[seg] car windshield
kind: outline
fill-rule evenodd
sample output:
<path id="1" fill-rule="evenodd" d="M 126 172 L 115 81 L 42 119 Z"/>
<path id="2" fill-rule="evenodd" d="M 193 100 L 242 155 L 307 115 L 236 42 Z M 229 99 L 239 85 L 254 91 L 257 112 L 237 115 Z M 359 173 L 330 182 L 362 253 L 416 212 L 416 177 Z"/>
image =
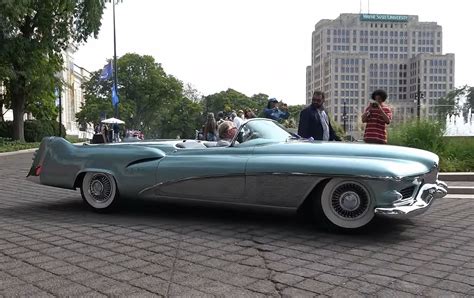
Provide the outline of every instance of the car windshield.
<path id="1" fill-rule="evenodd" d="M 247 122 L 241 127 L 238 135 L 236 140 L 240 143 L 248 142 L 248 141 L 256 139 L 263 139 L 279 141 L 285 141 L 292 138 L 297 136 L 289 132 L 282 126 L 276 122 L 270 120 L 262 119 L 255 119 Z"/>

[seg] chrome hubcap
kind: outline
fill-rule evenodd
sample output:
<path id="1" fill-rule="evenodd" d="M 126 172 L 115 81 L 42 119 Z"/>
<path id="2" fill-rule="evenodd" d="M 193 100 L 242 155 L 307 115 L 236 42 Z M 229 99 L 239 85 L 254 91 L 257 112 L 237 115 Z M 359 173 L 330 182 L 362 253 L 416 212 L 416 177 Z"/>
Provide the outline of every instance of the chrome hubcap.
<path id="1" fill-rule="evenodd" d="M 91 187 L 91 191 L 92 195 L 96 196 L 100 196 L 103 192 L 104 191 L 104 187 L 102 183 L 99 181 L 93 181 Z"/>
<path id="2" fill-rule="evenodd" d="M 90 195 L 95 201 L 100 202 L 104 202 L 110 199 L 112 195 L 113 187 L 111 182 L 107 176 L 103 174 L 97 174 L 92 177 L 92 178 L 89 185 L 89 191 Z"/>
<path id="3" fill-rule="evenodd" d="M 340 196 L 339 202 L 342 209 L 346 211 L 352 211 L 356 210 L 359 207 L 360 203 L 360 199 L 356 192 L 349 191 L 344 193 Z"/>
<path id="4" fill-rule="evenodd" d="M 332 209 L 335 214 L 340 217 L 347 219 L 356 219 L 361 217 L 368 211 L 369 203 L 369 196 L 367 192 L 358 184 L 349 182 L 349 183 L 340 184 L 340 185 L 336 187 L 332 193 L 331 204 Z"/>

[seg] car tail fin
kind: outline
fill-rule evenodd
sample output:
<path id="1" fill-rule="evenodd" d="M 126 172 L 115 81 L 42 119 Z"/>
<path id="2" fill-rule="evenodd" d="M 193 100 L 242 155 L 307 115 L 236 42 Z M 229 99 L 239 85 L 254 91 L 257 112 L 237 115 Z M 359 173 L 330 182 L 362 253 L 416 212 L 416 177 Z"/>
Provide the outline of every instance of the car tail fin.
<path id="1" fill-rule="evenodd" d="M 41 175 L 41 171 L 48 147 L 48 145 L 54 137 L 44 137 L 42 141 L 39 148 L 34 152 L 32 165 L 27 175 L 27 177 L 38 177 Z M 34 179 L 29 179 L 32 180 Z M 33 181 L 36 182 L 38 181 Z"/>

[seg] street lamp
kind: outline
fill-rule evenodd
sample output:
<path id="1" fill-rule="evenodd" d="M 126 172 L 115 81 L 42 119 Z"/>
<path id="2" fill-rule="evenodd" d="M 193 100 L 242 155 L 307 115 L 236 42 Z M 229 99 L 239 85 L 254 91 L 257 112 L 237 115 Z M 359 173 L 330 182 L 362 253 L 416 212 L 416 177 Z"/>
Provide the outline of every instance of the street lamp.
<path id="1" fill-rule="evenodd" d="M 113 6 L 113 27 L 114 47 L 114 87 L 116 96 L 118 97 L 117 80 L 117 64 L 116 45 L 116 35 L 115 16 L 115 6 L 118 2 L 120 0 L 112 0 Z M 115 117 L 118 118 L 118 101 L 115 105 Z"/>
<path id="2" fill-rule="evenodd" d="M 61 137 L 62 135 L 62 94 L 63 74 L 61 70 L 60 72 L 56 73 L 55 76 L 57 80 L 56 81 L 57 87 L 56 85 L 55 94 L 57 102 L 58 112 L 58 119 L 59 123 L 58 128 L 58 136 Z"/>
<path id="3" fill-rule="evenodd" d="M 348 118 L 346 108 L 347 110 L 346 104 L 346 100 L 344 100 L 343 105 L 343 116 L 342 114 L 343 126 L 344 132 L 346 135 L 346 123 Z"/>
<path id="4" fill-rule="evenodd" d="M 421 86 L 420 79 L 418 76 L 417 83 L 417 93 L 415 94 L 415 98 L 417 106 L 417 119 L 420 120 L 421 100 L 423 98 L 424 98 L 425 95 L 424 92 L 421 91 Z"/>
<path id="5" fill-rule="evenodd" d="M 4 82 L 2 81 L 0 81 L 0 121 L 3 122 L 4 120 L 3 115 L 4 117 L 3 110 L 3 106 L 5 98 L 6 91 L 4 86 Z"/>

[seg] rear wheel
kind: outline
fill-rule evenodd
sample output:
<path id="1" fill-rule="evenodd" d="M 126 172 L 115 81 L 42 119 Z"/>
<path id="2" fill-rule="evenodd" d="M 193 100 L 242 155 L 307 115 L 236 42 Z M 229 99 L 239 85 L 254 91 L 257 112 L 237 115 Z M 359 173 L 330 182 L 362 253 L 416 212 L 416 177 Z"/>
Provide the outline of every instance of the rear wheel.
<path id="1" fill-rule="evenodd" d="M 355 229 L 360 228 L 370 223 L 375 214 L 374 210 L 375 204 L 374 199 L 365 186 L 361 183 L 356 181 L 339 178 L 336 178 L 329 181 L 323 190 L 319 198 L 316 198 L 319 203 L 320 212 L 331 225 L 344 229 Z"/>
<path id="2" fill-rule="evenodd" d="M 118 196 L 118 192 L 116 182 L 113 176 L 109 174 L 105 173 L 97 172 L 89 172 L 84 175 L 81 187 L 81 194 L 84 201 L 91 207 L 95 210 L 100 211 L 104 211 L 109 210 L 117 204 Z"/>

